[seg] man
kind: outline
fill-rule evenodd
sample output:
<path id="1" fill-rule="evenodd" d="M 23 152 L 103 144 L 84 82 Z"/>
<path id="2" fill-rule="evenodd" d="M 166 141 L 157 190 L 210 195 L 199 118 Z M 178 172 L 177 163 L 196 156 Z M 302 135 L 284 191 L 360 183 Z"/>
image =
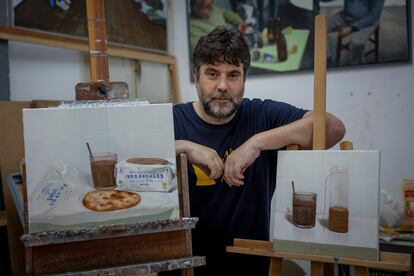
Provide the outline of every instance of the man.
<path id="1" fill-rule="evenodd" d="M 291 144 L 298 144 L 303 148 L 310 148 L 312 138 L 312 113 L 284 103 L 269 100 L 243 99 L 244 84 L 250 65 L 250 56 L 248 47 L 241 33 L 237 31 L 230 31 L 219 26 L 210 33 L 200 38 L 194 50 L 192 58 L 192 67 L 199 100 L 191 103 L 182 104 L 174 106 L 174 123 L 177 154 L 186 153 L 189 163 L 189 183 L 191 215 L 200 219 L 193 231 L 193 255 L 206 256 L 207 265 L 195 269 L 195 275 L 266 275 L 269 267 L 268 259 L 263 257 L 226 253 L 226 245 L 232 245 L 234 238 L 269 240 L 270 203 L 275 187 L 277 155 L 277 150 Z M 331 114 L 327 114 L 327 146 L 332 146 L 342 139 L 345 131 L 342 122 Z"/>
<path id="2" fill-rule="evenodd" d="M 350 41 L 349 48 L 351 56 L 351 64 L 364 64 L 364 55 L 366 43 L 379 25 L 379 22 L 385 0 L 345 0 L 343 10 L 333 15 L 328 17 L 328 32 L 337 32 L 338 37 L 345 37 L 350 36 Z M 330 42 L 330 49 L 334 41 L 331 37 Z M 322 2 L 328 2 L 333 0 L 322 0 Z M 330 52 L 334 52 L 331 49 Z"/>

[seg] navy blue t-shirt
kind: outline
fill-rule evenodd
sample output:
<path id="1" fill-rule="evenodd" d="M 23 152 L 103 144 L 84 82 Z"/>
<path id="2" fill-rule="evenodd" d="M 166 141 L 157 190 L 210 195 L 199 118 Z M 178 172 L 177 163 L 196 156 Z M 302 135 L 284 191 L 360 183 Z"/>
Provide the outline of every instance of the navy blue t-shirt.
<path id="1" fill-rule="evenodd" d="M 192 233 L 194 255 L 206 256 L 207 265 L 196 269 L 196 275 L 249 275 L 248 270 L 257 275 L 267 275 L 268 267 L 268 259 L 264 258 L 238 254 L 226 253 L 225 245 L 233 245 L 233 238 L 242 238 L 262 240 L 269 240 L 270 206 L 273 193 L 275 189 L 277 154 L 276 150 L 263 151 L 252 165 L 248 167 L 244 173 L 244 185 L 239 187 L 228 187 L 223 178 L 212 180 L 195 166 L 189 163 L 188 172 L 191 216 L 200 218 Z M 239 110 L 230 122 L 220 125 L 213 125 L 205 122 L 197 115 L 191 103 L 175 105 L 173 109 L 174 119 L 175 140 L 188 140 L 214 149 L 223 160 L 247 140 L 255 134 L 281 126 L 302 118 L 306 111 L 285 103 L 268 100 L 251 99 L 243 99 Z"/>

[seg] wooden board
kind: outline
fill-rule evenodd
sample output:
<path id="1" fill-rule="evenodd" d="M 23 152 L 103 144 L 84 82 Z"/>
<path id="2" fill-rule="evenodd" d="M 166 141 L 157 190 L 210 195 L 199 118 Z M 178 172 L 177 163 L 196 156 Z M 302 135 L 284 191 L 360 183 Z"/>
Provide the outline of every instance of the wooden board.
<path id="1" fill-rule="evenodd" d="M 170 259 L 188 256 L 191 248 L 186 247 L 185 236 L 185 231 L 169 231 L 171 232 L 154 233 L 138 235 L 126 237 L 102 239 L 79 242 L 75 242 L 68 244 L 60 244 L 32 247 L 33 269 L 32 271 L 37 274 L 52 273 L 59 273 L 71 271 L 79 271 L 123 265 L 149 262 L 149 261 Z"/>

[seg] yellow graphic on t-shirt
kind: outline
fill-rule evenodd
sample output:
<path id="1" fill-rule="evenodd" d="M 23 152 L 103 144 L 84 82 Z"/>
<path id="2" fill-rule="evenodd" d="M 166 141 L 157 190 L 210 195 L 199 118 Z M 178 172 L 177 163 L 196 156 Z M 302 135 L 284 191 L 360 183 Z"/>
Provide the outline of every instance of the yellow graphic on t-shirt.
<path id="1" fill-rule="evenodd" d="M 207 174 L 206 174 L 198 167 L 194 165 L 192 165 L 197 178 L 196 185 L 197 186 L 208 186 L 217 184 L 215 179 L 210 179 Z M 222 158 L 221 158 L 223 161 L 224 163 L 225 160 L 233 150 L 231 148 L 228 150 L 226 150 Z M 220 182 L 223 182 L 224 176 L 222 176 Z"/>
<path id="2" fill-rule="evenodd" d="M 198 167 L 194 165 L 192 165 L 197 178 L 196 185 L 197 186 L 206 186 L 215 185 L 216 183 L 214 179 L 210 179 L 207 174 L 206 174 Z"/>

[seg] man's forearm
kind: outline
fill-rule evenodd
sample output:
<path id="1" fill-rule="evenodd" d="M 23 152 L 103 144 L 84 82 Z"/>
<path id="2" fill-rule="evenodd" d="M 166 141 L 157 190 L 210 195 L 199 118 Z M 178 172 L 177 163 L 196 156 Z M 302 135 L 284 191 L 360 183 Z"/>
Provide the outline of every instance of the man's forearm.
<path id="1" fill-rule="evenodd" d="M 254 144 L 259 147 L 260 151 L 266 150 L 279 149 L 291 144 L 296 144 L 305 149 L 311 149 L 312 145 L 313 125 L 313 116 L 311 112 L 309 112 L 301 119 L 286 125 L 257 134 L 251 138 Z M 329 148 L 333 146 L 341 140 L 345 133 L 345 128 L 342 122 L 337 118 L 328 112 L 326 115 L 326 147 Z"/>
<path id="2" fill-rule="evenodd" d="M 175 144 L 176 155 L 178 155 L 182 153 L 188 153 L 190 144 L 191 142 L 184 140 L 177 140 L 176 139 Z"/>
<path id="3" fill-rule="evenodd" d="M 312 116 L 305 116 L 301 119 L 286 125 L 256 134 L 252 138 L 255 144 L 259 147 L 260 151 L 267 150 L 277 149 L 282 148 L 290 144 L 298 144 L 302 148 L 306 148 L 310 147 L 312 139 Z"/>

